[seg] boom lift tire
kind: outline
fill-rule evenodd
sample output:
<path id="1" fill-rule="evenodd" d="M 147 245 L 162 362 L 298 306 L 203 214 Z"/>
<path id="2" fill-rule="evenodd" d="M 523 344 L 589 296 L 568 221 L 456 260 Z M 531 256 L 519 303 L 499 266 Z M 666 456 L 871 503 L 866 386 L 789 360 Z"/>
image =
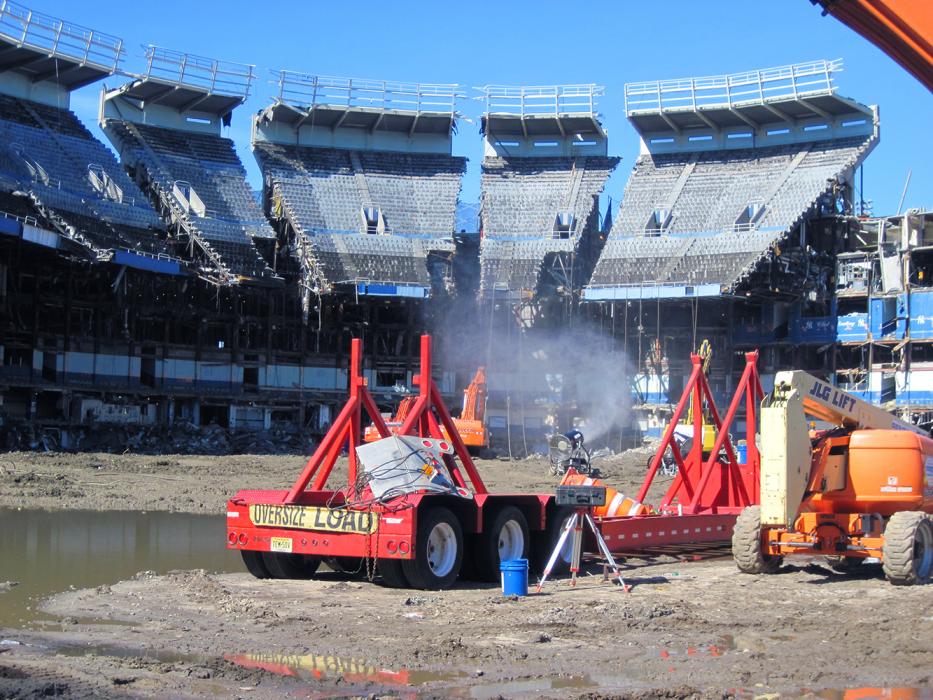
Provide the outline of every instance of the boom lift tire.
<path id="1" fill-rule="evenodd" d="M 919 511 L 899 511 L 891 516 L 884 531 L 883 558 L 883 570 L 890 583 L 894 585 L 913 585 L 928 582 L 933 574 L 933 522 L 928 515 Z"/>
<path id="2" fill-rule="evenodd" d="M 308 579 L 313 577 L 322 561 L 319 557 L 299 554 L 293 554 L 277 552 L 262 552 L 262 560 L 271 577 L 279 579 Z"/>
<path id="3" fill-rule="evenodd" d="M 734 559 L 738 567 L 742 572 L 752 574 L 767 574 L 776 572 L 783 563 L 783 558 L 764 554 L 761 547 L 761 520 L 760 505 L 747 506 L 739 515 L 734 526 L 732 541 L 732 550 Z"/>
<path id="4" fill-rule="evenodd" d="M 499 579 L 501 561 L 511 559 L 527 559 L 530 547 L 530 533 L 526 518 L 516 506 L 505 506 L 497 512 L 490 527 L 486 527 L 476 542 L 474 557 L 478 578 L 484 581 L 495 581 Z"/>
<path id="5" fill-rule="evenodd" d="M 387 587 L 403 589 L 410 588 L 411 585 L 405 575 L 402 565 L 402 560 L 390 559 L 384 558 L 378 560 L 377 567 L 378 572 L 381 574 L 383 582 Z"/>
<path id="6" fill-rule="evenodd" d="M 443 590 L 451 587 L 459 576 L 464 553 L 464 539 L 461 526 L 457 518 L 449 509 L 442 507 L 434 507 L 420 514 L 416 541 L 412 559 L 402 560 L 402 569 L 408 581 L 413 588 L 425 590 Z"/>
<path id="7" fill-rule="evenodd" d="M 250 574 L 259 579 L 266 579 L 272 576 L 264 564 L 262 552 L 250 550 L 241 550 L 241 555 L 244 563 Z"/>

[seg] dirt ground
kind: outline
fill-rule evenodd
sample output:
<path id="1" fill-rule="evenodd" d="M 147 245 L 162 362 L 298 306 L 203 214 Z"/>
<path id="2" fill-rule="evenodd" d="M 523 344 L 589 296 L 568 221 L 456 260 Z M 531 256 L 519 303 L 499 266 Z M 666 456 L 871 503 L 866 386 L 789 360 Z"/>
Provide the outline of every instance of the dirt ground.
<path id="1" fill-rule="evenodd" d="M 27 507 L 49 509 L 124 510 L 154 510 L 199 513 L 224 513 L 227 498 L 240 489 L 287 488 L 292 485 L 308 459 L 299 455 L 246 455 L 214 456 L 109 454 L 103 453 L 53 453 L 14 452 L 0 454 L 0 507 Z M 512 462 L 501 459 L 475 460 L 486 486 L 494 491 L 552 492 L 557 479 L 549 473 L 547 458 L 537 456 Z M 633 495 L 641 485 L 651 453 L 646 450 L 632 450 L 619 454 L 594 457 L 593 463 L 607 484 Z M 346 484 L 346 462 L 342 458 L 335 467 L 330 485 Z M 647 500 L 661 497 L 671 480 L 659 475 Z"/>
<path id="2" fill-rule="evenodd" d="M 541 595 L 504 599 L 496 585 L 465 584 L 441 593 L 390 589 L 369 581 L 326 572 L 313 581 L 256 580 L 245 573 L 174 572 L 160 576 L 145 571 L 130 579 L 91 589 L 65 591 L 42 602 L 44 611 L 58 621 L 25 630 L 0 629 L 0 697 L 425 697 L 566 697 L 583 699 L 677 697 L 856 697 L 847 688 L 909 688 L 897 697 L 933 698 L 933 586 L 898 588 L 888 585 L 874 565 L 848 576 L 832 573 L 819 559 L 795 561 L 773 576 L 739 575 L 726 550 L 703 557 L 629 559 L 624 572 L 632 592 L 604 582 L 595 567 L 572 589 L 566 579 L 549 582 Z M 13 453 L 0 456 L 0 507 L 167 510 L 223 513 L 225 499 L 238 488 L 290 486 L 305 460 L 299 456 L 155 457 Z M 497 490 L 551 491 L 555 482 L 541 457 L 514 462 L 487 460 L 478 464 L 487 485 Z M 597 461 L 607 483 L 632 494 L 643 477 L 648 452 L 632 452 Z M 879 690 L 858 697 L 881 697 Z"/>

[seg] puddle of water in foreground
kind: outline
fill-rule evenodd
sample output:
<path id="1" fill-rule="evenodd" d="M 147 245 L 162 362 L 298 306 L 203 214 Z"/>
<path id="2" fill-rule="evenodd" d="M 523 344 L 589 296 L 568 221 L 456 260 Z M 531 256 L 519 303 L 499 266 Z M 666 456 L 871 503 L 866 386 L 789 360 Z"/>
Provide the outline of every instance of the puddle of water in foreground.
<path id="1" fill-rule="evenodd" d="M 230 654 L 223 656 L 226 660 L 245 668 L 262 670 L 278 675 L 309 681 L 334 680 L 339 679 L 347 683 L 374 684 L 389 688 L 414 688 L 432 683 L 457 685 L 444 691 L 451 697 L 483 699 L 502 697 L 533 697 L 547 690 L 568 690 L 607 687 L 624 687 L 631 684 L 620 678 L 601 678 L 588 675 L 550 676 L 499 682 L 484 682 L 481 678 L 469 677 L 464 671 L 431 671 L 407 669 L 386 669 L 362 659 L 329 655 L 294 655 L 266 653 L 262 654 Z"/>
<path id="2" fill-rule="evenodd" d="M 488 682 L 460 671 L 430 671 L 406 669 L 388 669 L 362 659 L 329 655 L 301 655 L 269 653 L 227 654 L 223 658 L 243 668 L 261 670 L 281 676 L 310 682 L 339 679 L 348 684 L 375 684 L 388 690 L 405 688 L 414 689 L 429 684 L 456 684 L 444 688 L 444 693 L 451 697 L 485 700 L 500 697 L 534 697 L 546 691 L 599 689 L 603 691 L 631 689 L 639 685 L 624 677 L 602 674 L 582 674 L 567 676 L 546 676 L 505 681 Z M 933 689 L 905 688 L 858 688 L 856 689 L 810 691 L 806 689 L 779 697 L 805 697 L 823 700 L 933 700 Z M 736 697 L 750 700 L 765 693 L 764 689 L 746 690 L 736 691 Z"/>
<path id="3" fill-rule="evenodd" d="M 211 571 L 243 571 L 243 565 L 237 553 L 225 549 L 225 520 L 223 516 L 157 512 L 117 511 L 47 511 L 31 509 L 16 510 L 0 509 L 0 581 L 18 581 L 19 585 L 0 595 L 0 627 L 25 627 L 50 618 L 36 611 L 36 607 L 42 598 L 68 589 L 112 584 L 146 570 L 164 573 L 170 570 L 202 568 Z"/>

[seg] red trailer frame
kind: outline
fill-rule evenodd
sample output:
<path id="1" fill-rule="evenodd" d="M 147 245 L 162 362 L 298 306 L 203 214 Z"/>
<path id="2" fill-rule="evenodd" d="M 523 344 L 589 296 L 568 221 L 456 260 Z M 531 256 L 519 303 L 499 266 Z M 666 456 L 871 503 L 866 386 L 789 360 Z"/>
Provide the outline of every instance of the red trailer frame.
<path id="1" fill-rule="evenodd" d="M 414 556 L 419 516 L 427 504 L 441 504 L 457 515 L 464 535 L 478 535 L 484 531 L 484 523 L 507 505 L 516 507 L 523 513 L 531 534 L 544 531 L 552 494 L 490 494 L 476 469 L 431 374 L 431 337 L 421 336 L 420 372 L 412 380 L 419 390 L 417 401 L 397 433 L 450 441 L 455 454 L 442 457 L 457 487 L 472 492 L 472 498 L 420 493 L 405 494 L 385 504 L 370 500 L 356 506 L 361 496 L 357 488 L 359 467 L 355 448 L 362 443 L 362 413 L 364 409 L 383 438 L 392 435 L 377 408 L 361 370 L 362 344 L 358 338 L 351 341 L 348 400 L 295 483 L 287 490 L 240 490 L 227 504 L 228 548 L 244 551 L 302 554 L 323 557 L 362 557 L 387 560 L 411 560 Z M 335 491 L 326 486 L 339 456 L 346 449 L 349 458 L 347 486 Z"/>
<path id="2" fill-rule="evenodd" d="M 535 558 L 546 559 L 549 544 L 560 531 L 553 494 L 489 494 L 431 376 L 431 336 L 421 336 L 420 372 L 413 379 L 419 390 L 415 404 L 398 434 L 451 441 L 454 453 L 442 457 L 456 485 L 472 494 L 472 498 L 412 492 L 383 503 L 367 498 L 368 490 L 358 488 L 359 467 L 355 448 L 362 443 L 362 411 L 366 411 L 382 437 L 391 436 L 362 375 L 362 342 L 352 339 L 349 370 L 349 399 L 292 487 L 286 490 L 241 490 L 227 503 L 228 548 L 242 551 L 251 571 L 249 556 L 306 555 L 317 559 L 349 557 L 378 560 L 385 579 L 405 586 L 406 575 L 397 575 L 397 563 L 415 559 L 420 516 L 439 505 L 454 514 L 463 533 L 465 548 L 474 547 L 474 552 L 488 552 L 496 518 L 506 508 L 517 508 L 527 523 Z M 665 449 L 670 446 L 680 471 L 657 510 L 650 515 L 598 519 L 602 534 L 612 551 L 629 551 L 651 547 L 727 540 L 740 509 L 757 501 L 759 456 L 754 441 L 757 401 L 763 395 L 755 366 L 758 352 L 746 354 L 746 367 L 726 416 L 721 420 L 697 355 L 692 355 L 693 371 L 637 498 L 642 501 L 653 481 Z M 694 435 L 702 436 L 704 402 L 718 434 L 713 450 L 704 454 L 700 438 L 686 455 L 680 454 L 673 432 L 690 399 L 693 403 Z M 748 463 L 739 465 L 727 432 L 744 400 L 746 407 Z M 348 452 L 348 480 L 342 489 L 329 489 L 326 484 L 343 449 Z M 297 568 L 259 564 L 265 575 L 286 577 Z M 491 564 L 487 560 L 485 577 L 490 579 Z"/>

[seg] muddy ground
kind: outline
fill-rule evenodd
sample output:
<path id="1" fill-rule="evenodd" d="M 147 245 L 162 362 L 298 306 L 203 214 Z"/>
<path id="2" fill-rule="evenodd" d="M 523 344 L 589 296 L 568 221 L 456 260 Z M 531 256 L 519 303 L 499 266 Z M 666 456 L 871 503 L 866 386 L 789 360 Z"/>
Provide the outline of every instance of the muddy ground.
<path id="1" fill-rule="evenodd" d="M 149 455 L 94 453 L 54 453 L 13 452 L 0 454 L 0 507 L 29 507 L 49 509 L 132 510 L 152 510 L 200 513 L 224 513 L 227 499 L 238 489 L 286 488 L 292 485 L 308 459 L 299 455 L 233 455 L 227 456 Z M 511 462 L 504 459 L 475 460 L 487 488 L 498 491 L 552 492 L 557 479 L 550 474 L 547 458 L 537 456 Z M 642 449 L 614 455 L 594 456 L 593 463 L 607 483 L 633 495 L 641 484 L 652 452 Z M 346 483 L 346 461 L 342 458 L 336 466 L 329 483 L 338 486 Z M 670 481 L 659 475 L 650 496 L 660 498 Z"/>
<path id="2" fill-rule="evenodd" d="M 819 559 L 797 560 L 774 576 L 739 575 L 725 550 L 702 557 L 629 559 L 624 574 L 634 586 L 630 594 L 602 580 L 596 567 L 572 589 L 565 579 L 548 583 L 542 594 L 519 599 L 502 598 L 497 586 L 469 583 L 442 593 L 397 590 L 327 572 L 312 581 L 260 581 L 244 573 L 175 572 L 160 576 L 142 572 L 132 579 L 90 589 L 63 592 L 42 602 L 54 621 L 24 630 L 0 630 L 0 697 L 108 697 L 502 697 L 643 698 L 656 697 L 843 697 L 850 688 L 910 688 L 903 697 L 933 697 L 933 586 L 896 589 L 883 580 L 878 567 L 868 566 L 855 575 L 835 575 Z M 225 499 L 239 487 L 287 487 L 305 462 L 300 456 L 156 457 L 14 453 L 0 456 L 0 507 L 168 510 L 223 513 Z M 485 481 L 496 490 L 551 491 L 556 479 L 548 474 L 546 460 L 534 458 L 511 463 L 492 459 L 478 464 Z M 598 465 L 608 483 L 633 494 L 644 473 L 647 451 L 601 459 Z"/>

